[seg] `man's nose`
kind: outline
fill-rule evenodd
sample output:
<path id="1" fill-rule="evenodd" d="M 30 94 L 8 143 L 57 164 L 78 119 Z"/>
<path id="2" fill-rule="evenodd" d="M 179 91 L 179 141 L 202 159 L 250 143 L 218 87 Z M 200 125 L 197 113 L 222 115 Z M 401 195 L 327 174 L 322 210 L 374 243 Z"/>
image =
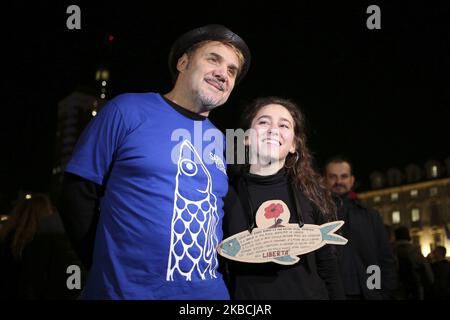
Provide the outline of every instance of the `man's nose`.
<path id="1" fill-rule="evenodd" d="M 225 82 L 226 80 L 226 66 L 219 66 L 214 70 L 213 75 L 216 79 L 222 82 Z"/>

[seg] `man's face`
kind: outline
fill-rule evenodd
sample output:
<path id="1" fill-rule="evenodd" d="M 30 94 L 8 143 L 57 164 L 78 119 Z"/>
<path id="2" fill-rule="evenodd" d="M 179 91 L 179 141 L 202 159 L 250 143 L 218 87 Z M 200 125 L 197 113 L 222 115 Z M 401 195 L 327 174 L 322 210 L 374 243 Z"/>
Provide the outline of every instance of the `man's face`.
<path id="1" fill-rule="evenodd" d="M 201 108 L 201 111 L 210 111 L 216 107 L 225 103 L 234 87 L 236 78 L 240 67 L 238 56 L 233 48 L 216 41 L 206 43 L 197 49 L 190 55 L 184 54 L 178 62 L 179 80 L 181 84 L 188 93 Z"/>
<path id="2" fill-rule="evenodd" d="M 324 179 L 327 186 L 331 191 L 340 195 L 344 195 L 351 191 L 353 187 L 354 183 L 354 177 L 351 173 L 351 169 L 350 165 L 346 162 L 330 162 L 326 167 L 326 171 Z"/>

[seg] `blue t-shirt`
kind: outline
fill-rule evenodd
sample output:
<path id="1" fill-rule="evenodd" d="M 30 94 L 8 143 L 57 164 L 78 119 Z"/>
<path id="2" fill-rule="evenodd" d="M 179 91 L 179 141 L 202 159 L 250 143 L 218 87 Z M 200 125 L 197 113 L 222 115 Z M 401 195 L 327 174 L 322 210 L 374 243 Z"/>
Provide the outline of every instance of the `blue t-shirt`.
<path id="1" fill-rule="evenodd" d="M 109 101 L 85 129 L 78 142 L 71 160 L 64 170 L 104 186 L 105 192 L 100 203 L 100 216 L 96 234 L 93 262 L 83 294 L 86 299 L 230 299 L 221 274 L 217 270 L 218 264 L 216 246 L 222 239 L 223 197 L 227 194 L 228 183 L 224 158 L 225 142 L 223 134 L 208 120 L 196 121 L 175 110 L 158 93 L 123 94 Z"/>

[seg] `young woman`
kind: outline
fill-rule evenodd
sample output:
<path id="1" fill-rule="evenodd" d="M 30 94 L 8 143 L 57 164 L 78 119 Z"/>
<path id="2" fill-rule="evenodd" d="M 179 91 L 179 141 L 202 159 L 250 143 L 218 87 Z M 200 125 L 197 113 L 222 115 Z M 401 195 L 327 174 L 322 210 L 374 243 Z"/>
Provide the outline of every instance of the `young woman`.
<path id="1" fill-rule="evenodd" d="M 304 118 L 297 105 L 291 101 L 276 97 L 258 98 L 245 109 L 243 116 L 243 130 L 253 129 L 254 134 L 247 137 L 245 142 L 249 155 L 250 164 L 241 166 L 240 174 L 233 179 L 225 203 L 224 233 L 226 237 L 261 226 L 261 220 L 274 221 L 264 227 L 281 227 L 287 223 L 310 224 L 322 224 L 334 219 L 335 206 L 330 194 L 320 182 L 319 176 L 312 167 L 312 157 L 307 147 L 304 129 Z M 264 263 L 245 263 L 228 260 L 226 261 L 231 296 L 235 299 L 344 299 L 342 283 L 338 273 L 337 260 L 333 250 L 328 244 L 320 249 L 298 257 L 301 259 L 293 265 L 283 265 L 270 262 Z M 261 213 L 268 219 L 261 219 Z"/>

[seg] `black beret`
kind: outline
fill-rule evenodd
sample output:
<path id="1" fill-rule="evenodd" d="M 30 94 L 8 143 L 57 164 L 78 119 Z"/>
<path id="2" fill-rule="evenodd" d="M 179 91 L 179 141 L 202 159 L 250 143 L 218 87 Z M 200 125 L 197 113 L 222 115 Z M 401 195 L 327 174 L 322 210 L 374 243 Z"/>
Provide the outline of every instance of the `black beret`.
<path id="1" fill-rule="evenodd" d="M 224 41 L 224 40 L 228 41 L 240 51 L 244 58 L 244 63 L 236 79 L 236 83 L 239 83 L 248 71 L 250 64 L 251 57 L 249 49 L 243 39 L 223 25 L 214 24 L 212 25 L 208 25 L 194 29 L 182 35 L 175 41 L 170 50 L 168 64 L 169 62 L 169 70 L 173 81 L 175 82 L 178 74 L 177 63 L 180 57 L 194 45 L 203 41 Z"/>

